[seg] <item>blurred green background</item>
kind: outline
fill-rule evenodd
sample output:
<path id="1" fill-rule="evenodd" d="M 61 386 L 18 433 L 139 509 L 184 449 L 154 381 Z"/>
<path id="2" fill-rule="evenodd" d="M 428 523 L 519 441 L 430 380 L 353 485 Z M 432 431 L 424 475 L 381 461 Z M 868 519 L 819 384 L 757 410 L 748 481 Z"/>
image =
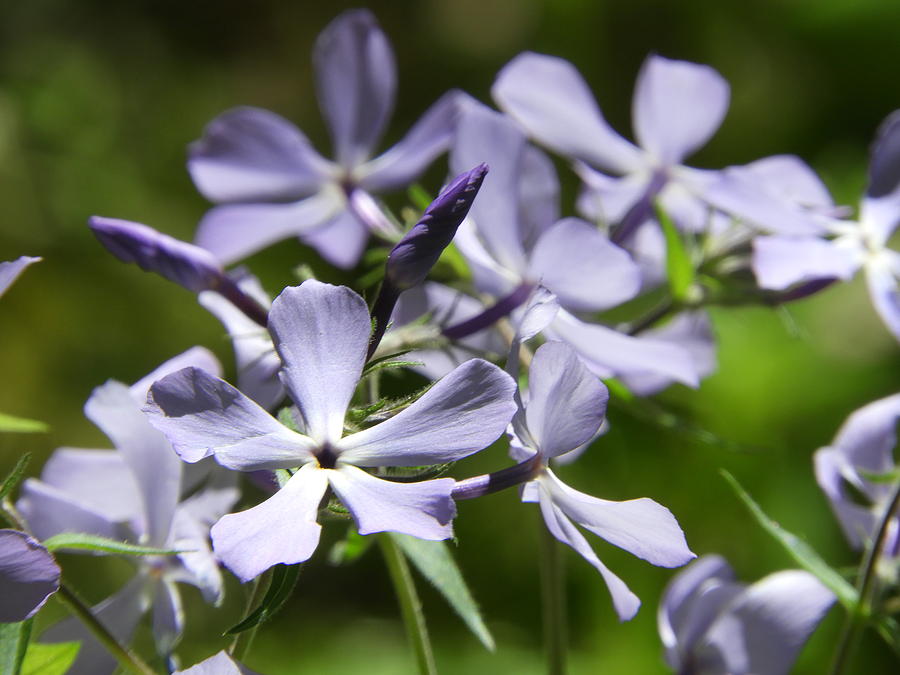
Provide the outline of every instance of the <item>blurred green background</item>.
<path id="1" fill-rule="evenodd" d="M 193 188 L 184 167 L 185 147 L 212 117 L 234 104 L 267 107 L 296 122 L 327 155 L 327 135 L 315 102 L 310 53 L 315 35 L 348 4 L 262 1 L 176 2 L 169 0 L 29 0 L 0 6 L 0 261 L 26 254 L 44 256 L 0 302 L 0 411 L 48 421 L 47 435 L 0 435 L 0 469 L 7 470 L 22 451 L 33 451 L 32 476 L 56 446 L 107 447 L 108 443 L 80 412 L 92 388 L 109 378 L 131 382 L 193 344 L 207 344 L 229 365 L 232 353 L 219 325 L 189 293 L 106 255 L 84 225 L 90 214 L 134 219 L 188 240 L 207 205 Z M 395 47 L 399 71 L 399 98 L 385 145 L 397 139 L 444 90 L 457 86 L 486 101 L 496 70 L 523 49 L 560 55 L 574 62 L 594 89 L 607 119 L 628 136 L 632 80 L 648 52 L 711 64 L 732 83 L 732 105 L 721 132 L 690 163 L 712 169 L 777 153 L 798 153 L 820 172 L 839 203 L 855 205 L 865 182 L 866 148 L 880 120 L 900 105 L 900 4 L 881 0 L 753 0 L 737 3 L 654 0 L 385 0 L 369 3 Z M 711 444 L 612 412 L 612 431 L 577 463 L 559 472 L 573 487 L 609 499 L 651 496 L 675 512 L 695 553 L 722 552 L 745 581 L 791 566 L 790 560 L 754 523 L 718 474 L 720 467 L 730 469 L 776 520 L 807 539 L 832 564 L 849 568 L 857 558 L 847 547 L 811 474 L 811 453 L 829 441 L 850 411 L 897 390 L 900 349 L 875 316 L 858 280 L 791 306 L 789 318 L 767 309 L 718 309 L 713 316 L 720 343 L 719 370 L 696 391 L 675 387 L 659 398 L 693 424 L 737 445 Z M 441 673 L 542 673 L 537 558 L 537 514 L 509 493 L 460 505 L 458 558 L 499 644 L 496 655 L 485 652 L 433 591 L 422 588 Z M 246 663 L 263 673 L 400 673 L 414 670 L 383 565 L 373 553 L 348 568 L 329 567 L 324 545 L 304 573 L 287 610 L 261 632 Z M 644 600 L 636 620 L 618 624 L 599 574 L 566 550 L 572 673 L 665 673 L 655 627 L 656 600 L 672 572 L 647 565 L 593 538 L 597 552 Z M 216 612 L 187 590 L 188 632 L 181 651 L 188 665 L 222 648 L 215 635 L 239 617 L 242 591 L 235 582 L 225 609 Z M 311 256 L 300 244 L 288 242 L 249 261 L 272 292 L 290 281 L 290 268 Z M 90 560 L 66 559 L 92 601 L 107 596 L 127 575 L 126 563 L 111 561 L 101 582 Z M 804 652 L 796 673 L 824 673 L 840 624 L 834 609 Z M 888 648 L 869 635 L 862 643 L 853 672 L 897 672 Z M 460 465 L 460 475 L 504 467 L 506 457 L 498 449 Z M 363 271 L 342 276 L 318 266 L 325 280 L 352 282 Z M 434 192 L 446 170 L 441 161 L 425 183 Z M 51 604 L 43 618 L 60 615 Z"/>

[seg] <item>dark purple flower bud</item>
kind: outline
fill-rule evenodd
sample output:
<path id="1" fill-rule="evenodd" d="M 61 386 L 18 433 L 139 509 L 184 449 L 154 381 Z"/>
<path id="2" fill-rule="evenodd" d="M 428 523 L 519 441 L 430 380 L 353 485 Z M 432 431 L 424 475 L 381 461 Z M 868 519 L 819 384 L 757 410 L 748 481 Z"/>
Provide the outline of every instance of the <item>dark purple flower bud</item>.
<path id="1" fill-rule="evenodd" d="M 867 191 L 867 196 L 874 198 L 883 197 L 895 191 L 900 185 L 900 111 L 896 111 L 887 117 L 880 127 L 871 148 L 871 159 L 869 169 L 869 185 Z"/>
<path id="2" fill-rule="evenodd" d="M 207 250 L 161 233 L 145 225 L 129 221 L 95 216 L 89 219 L 89 225 L 99 240 L 111 253 L 124 262 L 135 263 L 144 270 L 156 273 L 196 293 L 206 290 L 218 290 L 225 277 L 223 268 L 214 255 Z"/>
<path id="3" fill-rule="evenodd" d="M 60 569 L 49 551 L 36 540 L 25 533 L 15 530 L 0 530 L 0 615 L 0 623 L 17 622 L 30 618 L 59 587 Z"/>
<path id="4" fill-rule="evenodd" d="M 443 251 L 451 242 L 459 226 L 467 215 L 488 170 L 487 165 L 482 163 L 469 171 L 459 175 L 451 183 L 428 207 L 421 218 L 393 249 L 389 255 L 386 268 L 386 280 L 398 291 L 405 290 L 422 282 L 435 264 Z"/>

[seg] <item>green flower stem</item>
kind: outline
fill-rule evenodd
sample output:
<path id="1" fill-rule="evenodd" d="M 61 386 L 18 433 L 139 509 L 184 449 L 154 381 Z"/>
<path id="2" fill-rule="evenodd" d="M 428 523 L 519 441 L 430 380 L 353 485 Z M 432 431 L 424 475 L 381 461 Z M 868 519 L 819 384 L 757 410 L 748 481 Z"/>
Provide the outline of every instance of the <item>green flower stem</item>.
<path id="1" fill-rule="evenodd" d="M 564 675 L 566 671 L 567 634 L 564 588 L 564 571 L 561 558 L 559 544 L 547 528 L 542 520 L 540 520 L 540 571 L 543 629 L 547 663 L 547 671 L 549 675 Z"/>
<path id="2" fill-rule="evenodd" d="M 409 639 L 414 649 L 420 675 L 438 675 L 421 605 L 409 567 L 403 554 L 388 532 L 377 536 L 398 600 Z"/>
<path id="3" fill-rule="evenodd" d="M 244 614 L 244 618 L 250 615 L 268 590 L 272 580 L 272 567 L 254 580 L 251 591 L 248 597 Z M 236 660 L 241 661 L 249 651 L 256 634 L 259 624 L 257 624 L 251 628 L 236 634 L 228 650 L 229 654 Z"/>
<path id="4" fill-rule="evenodd" d="M 60 584 L 59 589 L 54 596 L 61 603 L 84 624 L 109 653 L 113 655 L 119 663 L 126 671 L 140 675 L 158 675 L 153 669 L 130 650 L 122 645 L 118 641 L 98 619 L 94 616 L 89 607 L 84 604 L 71 589 L 64 584 Z"/>
<path id="5" fill-rule="evenodd" d="M 843 625 L 830 675 L 841 675 L 859 640 L 862 628 L 871 615 L 877 580 L 876 568 L 886 545 L 890 522 L 900 512 L 900 481 L 894 489 L 891 499 L 882 516 L 874 541 L 868 549 L 862 568 L 862 573 L 857 583 L 858 595 L 858 603 L 853 612 L 848 612 Z"/>

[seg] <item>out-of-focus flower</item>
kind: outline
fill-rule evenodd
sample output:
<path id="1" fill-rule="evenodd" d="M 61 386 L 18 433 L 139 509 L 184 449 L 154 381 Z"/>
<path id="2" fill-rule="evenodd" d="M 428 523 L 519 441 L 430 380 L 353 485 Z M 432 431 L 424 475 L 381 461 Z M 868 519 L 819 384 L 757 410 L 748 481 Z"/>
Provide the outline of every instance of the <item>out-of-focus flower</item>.
<path id="1" fill-rule="evenodd" d="M 0 296 L 2 296 L 9 287 L 18 277 L 24 270 L 28 266 L 42 259 L 38 257 L 21 256 L 14 261 L 4 262 L 0 262 Z"/>
<path id="2" fill-rule="evenodd" d="M 714 554 L 699 559 L 677 575 L 669 584 L 662 598 L 658 613 L 658 627 L 665 650 L 665 659 L 669 666 L 680 675 L 783 675 L 789 672 L 802 647 L 835 600 L 835 596 L 812 575 L 804 571 L 790 570 L 774 573 L 749 586 L 735 581 L 733 571 L 724 559 Z"/>
<path id="3" fill-rule="evenodd" d="M 221 651 L 216 654 L 193 666 L 183 670 L 177 670 L 172 675 L 256 675 L 255 672 L 236 662 L 224 651 Z"/>
<path id="4" fill-rule="evenodd" d="M 455 505 L 450 495 L 454 481 L 448 478 L 409 483 L 390 482 L 364 470 L 369 467 L 422 466 L 454 461 L 486 447 L 501 434 L 515 409 L 513 380 L 497 367 L 476 358 L 460 366 L 400 413 L 365 430 L 343 436 L 345 415 L 365 363 L 371 324 L 365 301 L 350 289 L 308 280 L 298 287 L 287 288 L 273 303 L 268 326 L 283 366 L 281 377 L 296 406 L 294 414 L 299 433 L 285 426 L 236 389 L 198 368 L 183 369 L 154 384 L 145 410 L 151 423 L 165 434 L 184 460 L 192 463 L 211 455 L 224 467 L 242 471 L 288 469 L 294 473 L 274 496 L 247 511 L 223 516 L 211 530 L 216 555 L 244 582 L 278 563 L 293 564 L 309 559 L 317 546 L 321 528 L 317 521 L 320 503 L 329 486 L 353 516 L 360 534 L 394 531 L 436 541 L 451 536 Z"/>
<path id="5" fill-rule="evenodd" d="M 844 423 L 830 445 L 817 450 L 813 458 L 817 482 L 825 493 L 847 539 L 855 549 L 861 549 L 871 541 L 884 515 L 896 483 L 876 480 L 878 476 L 888 474 L 897 468 L 892 454 L 896 443 L 896 428 L 900 413 L 900 394 L 895 394 L 869 404 L 852 413 Z M 884 553 L 894 558 L 900 554 L 900 522 L 895 518 L 889 525 Z"/>
<path id="6" fill-rule="evenodd" d="M 300 236 L 330 262 L 343 268 L 356 264 L 372 229 L 391 229 L 371 195 L 408 186 L 448 146 L 455 123 L 457 92 L 450 92 L 437 101 L 399 143 L 373 159 L 374 152 L 392 112 L 396 87 L 396 67 L 390 45 L 369 10 L 350 10 L 337 17 L 319 36 L 313 54 L 320 107 L 330 130 L 335 151 L 335 162 L 324 158 L 315 151 L 304 134 L 286 119 L 265 110 L 245 106 L 225 112 L 208 125 L 202 138 L 191 146 L 188 167 L 198 190 L 211 201 L 220 204 L 205 215 L 198 228 L 196 243 L 211 250 L 228 265 L 289 236 Z"/>
<path id="7" fill-rule="evenodd" d="M 118 451 L 59 448 L 42 469 L 41 480 L 26 479 L 17 506 L 36 536 L 43 539 L 65 532 L 85 533 L 132 541 L 152 548 L 182 550 L 178 555 L 151 555 L 136 557 L 137 573 L 121 590 L 94 608 L 95 615 L 120 641 L 128 642 L 141 616 L 152 608 L 154 634 L 159 654 L 168 656 L 180 638 L 184 621 L 177 581 L 198 586 L 208 602 L 219 602 L 223 591 L 221 573 L 208 544 L 209 525 L 230 509 L 239 496 L 226 471 L 198 491 L 199 474 L 187 471 L 164 436 L 149 424 L 141 409 L 153 380 L 191 364 L 217 371 L 219 366 L 214 356 L 202 348 L 195 348 L 167 362 L 131 387 L 112 380 L 94 390 L 85 407 L 85 414 L 112 440 Z M 74 617 L 52 627 L 41 636 L 51 642 L 78 640 L 84 642 L 71 672 L 95 675 L 113 672 L 116 661 Z M 194 492 L 186 500 L 180 499 L 186 491 Z"/>
<path id="8" fill-rule="evenodd" d="M 0 623 L 6 623 L 23 621 L 33 616 L 59 587 L 61 571 L 50 552 L 34 538 L 19 530 L 1 529 L 0 534 L 0 618 Z"/>

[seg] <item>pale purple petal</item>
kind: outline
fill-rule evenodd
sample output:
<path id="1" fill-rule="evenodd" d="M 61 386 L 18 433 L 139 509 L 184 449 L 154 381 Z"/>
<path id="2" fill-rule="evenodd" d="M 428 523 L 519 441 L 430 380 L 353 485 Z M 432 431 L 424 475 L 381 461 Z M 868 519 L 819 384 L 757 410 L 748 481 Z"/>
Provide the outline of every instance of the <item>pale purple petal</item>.
<path id="1" fill-rule="evenodd" d="M 162 578 L 155 586 L 152 602 L 153 608 L 152 628 L 157 650 L 160 655 L 167 656 L 172 652 L 180 640 L 184 627 L 184 613 L 179 592 L 175 584 Z"/>
<path id="2" fill-rule="evenodd" d="M 101 512 L 66 492 L 35 479 L 28 479 L 22 484 L 20 497 L 16 505 L 18 510 L 27 522 L 32 533 L 42 540 L 58 534 L 68 532 L 92 534 L 109 538 L 121 538 L 120 524 L 138 519 L 137 512 L 140 508 L 140 504 L 135 504 L 136 513 L 127 517 L 113 518 L 107 513 Z M 91 486 L 95 491 L 102 492 L 105 487 L 101 484 Z M 138 491 L 134 488 L 135 501 L 138 502 Z"/>
<path id="3" fill-rule="evenodd" d="M 833 201 L 826 187 L 819 176 L 799 157 L 791 155 L 776 155 L 763 158 L 745 165 L 741 169 L 754 177 L 769 191 L 799 205 L 826 211 L 833 207 Z"/>
<path id="4" fill-rule="evenodd" d="M 526 143 L 524 135 L 508 118 L 478 103 L 468 102 L 464 108 L 450 156 L 451 171 L 458 173 L 482 162 L 488 163 L 490 170 L 472 207 L 471 216 L 492 258 L 513 272 L 523 272 L 525 263 L 525 255 L 520 225 L 518 195 Z"/>
<path id="5" fill-rule="evenodd" d="M 863 480 L 849 463 L 841 448 L 827 447 L 816 451 L 813 458 L 816 481 L 828 498 L 831 508 L 852 548 L 859 550 L 872 536 L 877 525 L 878 517 L 869 507 L 856 503 L 847 488 L 847 482 L 871 499 L 875 498 L 873 486 Z"/>
<path id="6" fill-rule="evenodd" d="M 452 536 L 452 520 L 456 513 L 455 501 L 450 496 L 456 481 L 447 478 L 408 483 L 393 482 L 380 479 L 356 467 L 339 464 L 337 469 L 328 472 L 329 481 L 336 494 L 354 517 L 359 534 L 364 535 L 388 531 L 397 532 L 428 540 L 443 540 Z"/>
<path id="7" fill-rule="evenodd" d="M 450 91 L 445 94 L 432 105 L 401 140 L 387 151 L 357 169 L 354 174 L 360 187 L 373 192 L 382 192 L 396 190 L 409 185 L 419 176 L 436 157 L 447 150 L 452 140 L 459 114 L 461 93 L 457 91 Z"/>
<path id="8" fill-rule="evenodd" d="M 135 577 L 115 594 L 92 608 L 92 613 L 120 643 L 130 643 L 138 622 L 149 606 L 147 579 L 140 577 Z M 116 660 L 79 619 L 71 617 L 58 622 L 40 635 L 41 642 L 53 643 L 79 641 L 81 645 L 76 659 L 71 668 L 67 671 L 67 675 L 111 675 L 118 665 Z"/>
<path id="9" fill-rule="evenodd" d="M 669 510 L 652 500 L 644 498 L 618 502 L 599 499 L 574 490 L 563 483 L 549 470 L 545 470 L 541 480 L 542 487 L 552 499 L 555 505 L 574 521 L 611 543 L 655 565 L 666 567 L 675 567 L 685 564 L 696 557 L 688 548 L 682 530 Z"/>
<path id="10" fill-rule="evenodd" d="M 241 675 L 247 672 L 242 670 L 232 658 L 223 650 L 199 663 L 186 669 L 175 671 L 173 675 Z"/>
<path id="11" fill-rule="evenodd" d="M 628 173 L 638 168 L 644 161 L 639 150 L 611 129 L 603 117 L 589 88 L 572 64 L 560 58 L 526 52 L 516 57 L 501 70 L 492 88 L 492 95 L 500 107 L 524 127 L 529 134 L 551 149 L 567 157 L 583 160 L 598 167 L 622 173 Z"/>
<path id="12" fill-rule="evenodd" d="M 883 250 L 875 257 L 868 260 L 865 265 L 866 279 L 870 297 L 875 309 L 888 329 L 896 337 L 900 341 L 900 288 L 898 288 L 898 277 L 900 277 L 900 255 L 893 251 Z"/>
<path id="13" fill-rule="evenodd" d="M 857 248 L 814 237 L 757 236 L 753 241 L 753 269 L 758 283 L 761 288 L 773 290 L 783 290 L 796 283 L 825 278 L 851 279 L 862 262 L 862 250 Z"/>
<path id="14" fill-rule="evenodd" d="M 27 266 L 42 259 L 39 257 L 22 256 L 14 261 L 6 262 L 0 262 L 0 296 L 2 296 L 9 286 L 14 282 Z"/>
<path id="15" fill-rule="evenodd" d="M 896 444 L 896 428 L 900 413 L 900 394 L 895 394 L 866 405 L 850 415 L 841 427 L 832 443 L 854 466 L 873 473 L 884 473 L 893 467 L 892 450 Z"/>
<path id="16" fill-rule="evenodd" d="M 201 219 L 195 237 L 195 244 L 211 252 L 225 265 L 236 262 L 286 238 L 309 233 L 325 225 L 337 217 L 346 207 L 346 200 L 337 187 L 327 186 L 314 195 L 300 201 L 287 203 L 276 203 L 228 204 L 211 208 Z"/>
<path id="17" fill-rule="evenodd" d="M 475 287 L 481 292 L 499 298 L 511 293 L 523 280 L 524 267 L 517 264 L 511 268 L 506 266 L 489 251 L 481 237 L 481 231 L 470 217 L 458 228 L 454 243 L 457 249 L 466 260 L 471 271 Z"/>
<path id="18" fill-rule="evenodd" d="M 138 484 L 143 503 L 142 515 L 143 527 L 142 534 L 149 536 L 148 545 L 161 546 L 165 544 L 180 495 L 182 463 L 163 434 L 150 424 L 127 386 L 112 380 L 94 390 L 85 406 L 85 415 L 109 437 L 130 468 Z"/>
<path id="19" fill-rule="evenodd" d="M 156 381 L 170 374 L 187 367 L 193 367 L 201 369 L 214 376 L 221 377 L 222 373 L 222 367 L 217 357 L 205 347 L 195 346 L 165 362 L 130 386 L 129 391 L 134 401 L 141 406 L 145 403 L 151 385 Z"/>
<path id="20" fill-rule="evenodd" d="M 872 154 L 869 170 L 869 183 L 861 207 L 860 219 L 867 229 L 875 235 L 876 241 L 882 244 L 886 242 L 900 221 L 900 115 L 895 110 L 879 127 L 872 149 Z"/>
<path id="21" fill-rule="evenodd" d="M 604 417 L 609 394 L 606 388 L 595 375 L 587 370 L 578 358 L 573 349 L 564 343 L 548 341 L 535 352 L 529 372 L 528 398 L 525 413 L 528 430 L 543 457 L 549 458 L 572 450 L 588 440 L 597 432 Z"/>
<path id="22" fill-rule="evenodd" d="M 24 533 L 16 530 L 4 529 L 0 531 L 0 595 L 3 599 L 0 605 L 0 623 L 20 622 L 33 616 L 43 605 L 51 594 L 58 590 L 61 572 L 52 555 L 36 540 Z"/>
<path id="23" fill-rule="evenodd" d="M 350 10 L 341 14 L 324 29 L 317 39 L 313 55 L 319 104 L 331 132 L 338 162 L 346 168 L 352 168 L 369 158 L 384 129 L 392 111 L 396 87 L 396 68 L 391 48 L 373 15 L 367 10 Z"/>
<path id="24" fill-rule="evenodd" d="M 601 325 L 582 322 L 562 309 L 547 330 L 547 336 L 570 344 L 590 369 L 602 377 L 631 373 L 653 372 L 694 387 L 699 383 L 697 367 L 688 350 L 673 344 L 658 340 L 644 339 L 626 335 Z"/>
<path id="25" fill-rule="evenodd" d="M 703 648 L 716 649 L 724 663 L 726 672 L 736 675 L 763 673 L 767 675 L 783 675 L 789 672 L 801 649 L 835 600 L 835 596 L 812 575 L 805 571 L 789 570 L 773 574 L 750 586 L 727 606 L 712 625 L 706 635 Z"/>
<path id="26" fill-rule="evenodd" d="M 285 427 L 257 404 L 229 384 L 198 369 L 187 368 L 163 379 L 153 385 L 144 411 L 151 424 L 165 435 L 184 461 L 195 462 L 213 454 L 221 465 L 232 469 L 244 471 L 293 467 L 310 460 L 310 452 L 316 447 L 312 440 Z"/>
<path id="27" fill-rule="evenodd" d="M 308 232 L 301 236 L 302 242 L 316 249 L 319 254 L 329 263 L 342 269 L 348 269 L 353 267 L 358 263 L 368 241 L 371 231 L 368 225 L 361 220 L 351 210 L 342 210 L 324 226 Z"/>
<path id="28" fill-rule="evenodd" d="M 313 194 L 333 170 L 329 162 L 316 153 L 306 136 L 294 125 L 279 115 L 263 109 L 251 107 L 238 107 L 221 114 L 205 127 L 203 137 L 190 145 L 187 167 L 198 190 L 211 202 L 246 202 L 295 201 Z"/>
<path id="29" fill-rule="evenodd" d="M 620 621 L 630 620 L 637 612 L 640 606 L 640 600 L 625 584 L 622 580 L 608 569 L 599 559 L 583 536 L 560 509 L 553 503 L 552 498 L 542 489 L 539 493 L 539 503 L 545 523 L 551 533 L 556 539 L 572 548 L 600 572 L 610 592 L 614 606 Z"/>
<path id="30" fill-rule="evenodd" d="M 371 328 L 367 306 L 361 297 L 347 287 L 330 285 L 314 280 L 308 280 L 299 286 L 286 288 L 274 301 L 269 316 L 269 329 L 283 364 L 282 379 L 305 420 L 307 433 L 318 443 L 337 441 L 341 437 L 346 411 L 361 374 L 365 360 Z"/>
<path id="31" fill-rule="evenodd" d="M 593 226 L 577 218 L 567 218 L 555 224 L 540 237 L 531 253 L 528 273 L 530 278 L 538 281 L 558 297 L 561 305 L 572 311 L 597 311 L 614 307 L 634 297 L 639 291 L 641 284 L 641 271 L 627 252 L 611 242 Z"/>
<path id="32" fill-rule="evenodd" d="M 209 526 L 230 511 L 240 496 L 239 490 L 235 487 L 216 489 L 208 488 L 193 495 L 178 507 L 173 525 L 172 547 L 185 552 L 178 554 L 179 560 L 183 566 L 174 580 L 190 583 L 200 589 L 207 603 L 217 604 L 221 601 L 224 590 L 222 575 L 209 544 Z"/>
<path id="33" fill-rule="evenodd" d="M 198 296 L 199 303 L 217 318 L 224 325 L 232 342 L 237 364 L 237 378 L 238 388 L 267 410 L 273 409 L 285 397 L 285 390 L 277 375 L 282 366 L 268 332 L 218 293 L 204 292 Z M 236 281 L 238 288 L 267 309 L 271 306 L 271 302 L 256 277 L 247 274 Z M 198 366 L 204 370 L 216 374 L 208 368 Z"/>
<path id="34" fill-rule="evenodd" d="M 651 180 L 651 171 L 634 172 L 620 178 L 611 177 L 594 169 L 582 162 L 576 162 L 575 169 L 584 184 L 577 201 L 578 212 L 589 220 L 606 225 L 617 225 L 635 204 L 644 197 Z"/>
<path id="35" fill-rule="evenodd" d="M 634 95 L 633 118 L 635 135 L 640 145 L 665 165 L 675 165 L 706 143 L 720 126 L 728 107 L 730 94 L 728 83 L 711 67 L 688 62 L 671 60 L 652 54 L 645 61 L 638 76 Z"/>
<path id="36" fill-rule="evenodd" d="M 513 396 L 516 386 L 512 378 L 496 366 L 480 359 L 472 359 L 457 368 L 437 383 L 410 406 L 395 416 L 370 428 L 343 438 L 337 443 L 342 461 L 360 466 L 419 466 L 458 460 L 488 446 L 501 435 L 516 409 Z"/>
<path id="37" fill-rule="evenodd" d="M 308 464 L 295 473 L 278 492 L 262 503 L 248 510 L 224 516 L 212 528 L 211 535 L 215 552 L 227 567 L 243 582 L 251 580 L 273 565 L 281 563 L 289 565 L 305 561 L 312 555 L 318 544 L 321 526 L 316 522 L 319 506 L 328 485 L 327 472 L 312 464 Z"/>

